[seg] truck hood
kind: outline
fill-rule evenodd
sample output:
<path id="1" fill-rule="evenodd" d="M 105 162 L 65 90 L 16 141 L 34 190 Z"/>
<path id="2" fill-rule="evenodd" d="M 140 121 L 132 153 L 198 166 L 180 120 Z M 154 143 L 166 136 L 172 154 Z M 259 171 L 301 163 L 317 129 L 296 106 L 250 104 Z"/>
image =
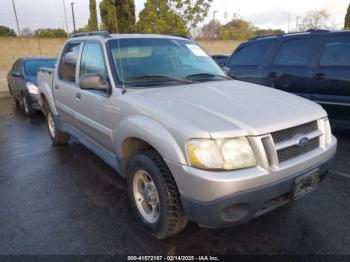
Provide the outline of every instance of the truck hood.
<path id="1" fill-rule="evenodd" d="M 214 138 L 228 137 L 248 135 L 259 135 L 294 126 L 327 116 L 325 111 L 318 104 L 294 95 L 274 89 L 249 83 L 237 81 L 214 81 L 205 83 L 138 90 L 133 92 L 145 103 L 149 105 L 144 112 L 148 111 L 150 116 L 169 125 L 191 124 L 204 131 L 209 132 L 210 136 Z"/>

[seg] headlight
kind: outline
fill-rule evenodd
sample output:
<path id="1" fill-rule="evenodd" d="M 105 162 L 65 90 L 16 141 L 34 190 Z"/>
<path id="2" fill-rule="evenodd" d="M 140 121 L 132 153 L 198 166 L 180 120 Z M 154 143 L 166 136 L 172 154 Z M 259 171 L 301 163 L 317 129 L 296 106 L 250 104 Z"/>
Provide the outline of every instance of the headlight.
<path id="1" fill-rule="evenodd" d="M 37 95 L 38 93 L 38 87 L 32 83 L 31 82 L 27 82 L 26 84 L 29 92 L 31 94 Z"/>
<path id="2" fill-rule="evenodd" d="M 240 137 L 242 138 L 224 139 L 217 140 L 207 139 L 194 139 L 187 141 L 186 148 L 189 164 L 194 167 L 202 169 L 219 169 L 230 170 L 246 168 L 256 166 L 256 161 L 254 153 L 246 137 Z"/>

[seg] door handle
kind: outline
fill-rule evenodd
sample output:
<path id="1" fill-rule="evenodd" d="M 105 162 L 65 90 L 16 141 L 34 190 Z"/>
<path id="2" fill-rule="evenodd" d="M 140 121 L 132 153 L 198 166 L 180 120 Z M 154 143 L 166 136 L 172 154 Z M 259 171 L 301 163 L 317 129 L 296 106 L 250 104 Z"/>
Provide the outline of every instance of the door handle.
<path id="1" fill-rule="evenodd" d="M 57 85 L 55 85 L 54 88 L 55 90 L 59 90 L 59 86 Z"/>
<path id="2" fill-rule="evenodd" d="M 277 77 L 277 73 L 275 72 L 272 72 L 268 73 L 267 77 L 270 78 L 276 78 Z"/>
<path id="3" fill-rule="evenodd" d="M 81 92 L 80 94 L 79 92 L 75 94 L 75 97 L 77 101 L 80 101 L 81 99 Z"/>
<path id="4" fill-rule="evenodd" d="M 313 75 L 314 80 L 315 79 L 317 79 L 321 80 L 326 78 L 326 75 L 323 73 L 317 73 Z"/>

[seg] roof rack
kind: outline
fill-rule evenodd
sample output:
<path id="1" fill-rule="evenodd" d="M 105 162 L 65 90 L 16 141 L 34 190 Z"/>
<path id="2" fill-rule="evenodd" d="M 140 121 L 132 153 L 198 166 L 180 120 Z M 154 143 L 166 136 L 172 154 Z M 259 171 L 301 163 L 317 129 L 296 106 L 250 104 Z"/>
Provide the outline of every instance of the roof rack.
<path id="1" fill-rule="evenodd" d="M 189 35 L 183 34 L 170 34 L 170 36 L 179 37 L 187 39 L 192 39 Z"/>
<path id="2" fill-rule="evenodd" d="M 330 32 L 330 30 L 322 29 L 309 29 L 309 30 L 302 32 L 292 32 L 283 34 L 273 35 L 261 36 L 257 36 L 248 40 L 249 41 L 261 39 L 268 38 L 279 37 L 283 36 L 296 35 L 308 33 L 323 33 Z"/>
<path id="3" fill-rule="evenodd" d="M 90 32 L 84 32 L 72 34 L 70 37 L 71 38 L 91 36 L 100 36 L 104 38 L 111 38 L 111 36 L 109 32 L 105 31 L 94 31 Z"/>
<path id="4" fill-rule="evenodd" d="M 324 29 L 310 29 L 305 32 L 316 33 L 330 32 L 330 30 Z"/>

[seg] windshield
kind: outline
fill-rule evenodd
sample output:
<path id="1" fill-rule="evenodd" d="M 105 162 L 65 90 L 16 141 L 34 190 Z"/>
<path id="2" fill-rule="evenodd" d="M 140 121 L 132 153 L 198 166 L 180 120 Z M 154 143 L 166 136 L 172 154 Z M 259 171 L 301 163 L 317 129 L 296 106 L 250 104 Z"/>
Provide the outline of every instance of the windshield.
<path id="1" fill-rule="evenodd" d="M 56 59 L 52 59 L 48 60 L 36 60 L 26 61 L 24 64 L 25 74 L 28 76 L 36 76 L 39 69 L 43 67 L 53 68 L 55 67 Z"/>
<path id="2" fill-rule="evenodd" d="M 186 84 L 201 81 L 215 81 L 228 79 L 221 69 L 197 44 L 189 40 L 166 39 L 160 38 L 134 38 L 126 39 L 114 40 L 108 41 L 108 49 L 113 62 L 113 67 L 119 83 L 123 83 L 129 86 L 164 85 L 173 83 L 180 84 Z M 117 48 L 119 43 L 120 49 Z"/>

